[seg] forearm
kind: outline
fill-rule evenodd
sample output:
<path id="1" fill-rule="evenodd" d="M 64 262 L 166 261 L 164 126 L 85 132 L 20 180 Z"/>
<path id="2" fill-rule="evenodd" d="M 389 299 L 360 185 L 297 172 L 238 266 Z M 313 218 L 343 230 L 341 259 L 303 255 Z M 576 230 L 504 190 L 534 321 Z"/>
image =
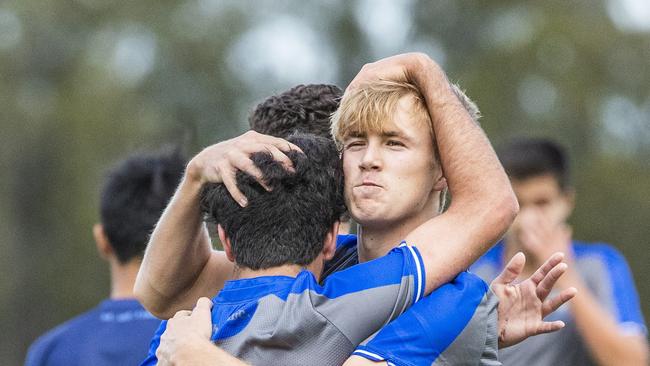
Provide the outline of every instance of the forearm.
<path id="1" fill-rule="evenodd" d="M 576 273 L 567 273 L 567 279 L 574 287 L 578 288 L 578 294 L 570 304 L 572 313 L 575 319 L 577 327 L 586 345 L 590 350 L 593 357 L 602 366 L 616 365 L 647 365 L 648 359 L 648 343 L 642 335 L 627 335 L 622 332 L 612 315 L 601 306 Z"/>
<path id="2" fill-rule="evenodd" d="M 442 167 L 452 198 L 451 207 L 443 214 L 446 227 L 435 227 L 436 232 L 447 232 L 444 238 L 453 237 L 453 242 L 435 242 L 430 245 L 435 255 L 432 269 L 436 268 L 436 277 L 432 279 L 434 288 L 438 285 L 452 279 L 457 273 L 467 268 L 501 237 L 513 220 L 518 210 L 518 204 L 508 179 L 489 141 L 483 131 L 472 119 L 453 91 L 443 71 L 425 56 L 417 58 L 410 67 L 408 76 L 419 89 L 425 99 L 433 125 L 434 133 Z M 430 232 L 434 231 L 434 225 L 431 225 Z"/>
<path id="3" fill-rule="evenodd" d="M 146 308 L 157 316 L 166 318 L 174 314 L 178 308 L 177 299 L 193 285 L 208 262 L 212 251 L 208 234 L 202 219 L 199 207 L 199 199 L 201 183 L 186 176 L 164 212 L 150 238 L 134 288 L 136 295 Z M 192 299 L 188 304 L 192 305 L 197 299 Z"/>

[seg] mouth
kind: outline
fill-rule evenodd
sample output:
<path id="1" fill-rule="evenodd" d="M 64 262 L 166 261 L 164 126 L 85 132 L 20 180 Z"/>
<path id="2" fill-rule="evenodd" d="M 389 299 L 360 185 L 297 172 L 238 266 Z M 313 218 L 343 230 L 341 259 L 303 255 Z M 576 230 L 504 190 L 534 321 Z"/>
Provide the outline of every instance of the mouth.
<path id="1" fill-rule="evenodd" d="M 360 183 L 362 184 L 358 184 L 357 187 L 376 187 L 383 188 L 382 186 L 373 181 L 369 180 L 364 180 Z"/>

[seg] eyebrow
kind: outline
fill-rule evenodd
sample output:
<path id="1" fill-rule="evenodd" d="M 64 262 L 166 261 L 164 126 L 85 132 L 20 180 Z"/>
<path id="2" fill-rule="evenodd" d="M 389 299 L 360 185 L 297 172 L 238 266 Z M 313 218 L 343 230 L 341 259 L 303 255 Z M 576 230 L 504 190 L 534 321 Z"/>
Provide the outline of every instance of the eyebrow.
<path id="1" fill-rule="evenodd" d="M 346 138 L 363 138 L 367 137 L 367 133 L 358 131 L 354 131 L 347 134 Z"/>
<path id="2" fill-rule="evenodd" d="M 405 140 L 411 140 L 411 138 L 407 135 L 400 131 L 392 130 L 386 130 L 381 133 L 382 138 L 389 138 L 394 137 L 401 138 Z"/>

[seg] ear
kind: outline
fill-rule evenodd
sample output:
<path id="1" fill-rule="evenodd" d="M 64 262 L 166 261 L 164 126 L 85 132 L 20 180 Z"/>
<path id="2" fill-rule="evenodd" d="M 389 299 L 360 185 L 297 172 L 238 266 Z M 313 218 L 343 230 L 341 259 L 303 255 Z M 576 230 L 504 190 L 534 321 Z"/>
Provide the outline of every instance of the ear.
<path id="1" fill-rule="evenodd" d="M 225 232 L 225 231 L 220 224 L 218 225 L 217 226 L 217 230 L 219 238 L 222 244 L 228 260 L 234 263 L 234 256 L 232 252 L 231 242 L 230 239 Z"/>
<path id="2" fill-rule="evenodd" d="M 93 235 L 96 245 L 98 252 L 103 259 L 109 260 L 115 256 L 114 251 L 104 230 L 103 225 L 98 223 L 93 226 Z"/>
<path id="3" fill-rule="evenodd" d="M 335 253 L 336 249 L 336 244 L 338 233 L 339 226 L 340 222 L 336 221 L 329 230 L 326 235 L 322 252 L 324 260 L 328 260 L 332 259 Z"/>
<path id="4" fill-rule="evenodd" d="M 436 191 L 442 191 L 447 188 L 447 182 L 445 177 L 443 176 L 441 176 L 436 182 L 433 187 L 433 190 Z"/>

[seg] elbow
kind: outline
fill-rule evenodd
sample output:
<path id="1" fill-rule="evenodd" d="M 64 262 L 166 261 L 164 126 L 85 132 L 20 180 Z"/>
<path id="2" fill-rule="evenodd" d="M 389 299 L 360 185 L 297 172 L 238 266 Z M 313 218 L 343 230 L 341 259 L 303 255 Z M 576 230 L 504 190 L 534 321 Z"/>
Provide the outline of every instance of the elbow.
<path id="1" fill-rule="evenodd" d="M 500 229 L 499 231 L 503 233 L 511 226 L 519 211 L 519 204 L 515 195 L 511 188 L 507 190 L 501 195 L 497 201 L 492 204 L 491 216 L 494 218 L 496 227 Z"/>
<path id="2" fill-rule="evenodd" d="M 138 276 L 134 285 L 133 291 L 133 295 L 148 312 L 157 318 L 161 319 L 165 319 L 169 318 L 167 311 L 168 310 L 158 305 L 159 302 L 156 302 L 154 297 L 152 293 L 152 289 L 148 287 L 145 283 L 145 281 Z"/>

